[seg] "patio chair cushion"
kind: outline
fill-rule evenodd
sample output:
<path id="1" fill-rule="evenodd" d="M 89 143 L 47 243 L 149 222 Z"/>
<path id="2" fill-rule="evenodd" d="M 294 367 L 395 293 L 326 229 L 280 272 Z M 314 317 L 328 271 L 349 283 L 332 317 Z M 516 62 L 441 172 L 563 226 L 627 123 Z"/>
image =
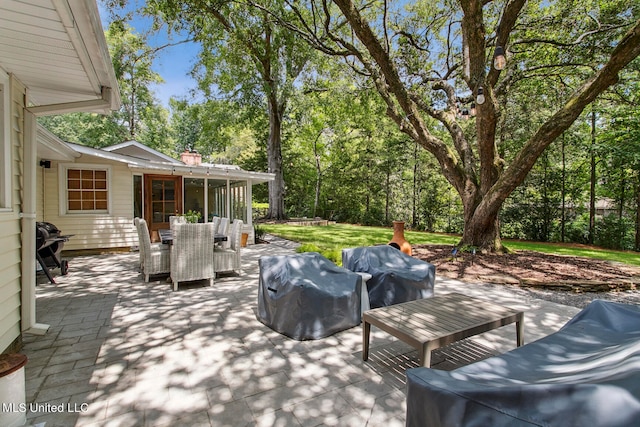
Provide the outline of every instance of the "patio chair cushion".
<path id="1" fill-rule="evenodd" d="M 338 266 L 318 253 L 303 253 L 303 254 L 261 257 L 259 261 L 259 281 L 257 318 L 263 323 L 278 332 L 297 340 L 311 340 L 325 337 L 360 324 L 361 320 L 361 292 L 362 280 L 361 276 Z"/>
<path id="2" fill-rule="evenodd" d="M 537 341 L 503 354 L 448 372 L 425 368 L 407 370 L 407 426 L 512 426 L 516 425 L 557 426 L 599 426 L 606 427 L 637 426 L 640 421 L 640 306 L 595 300 L 557 332 Z"/>
<path id="3" fill-rule="evenodd" d="M 342 259 L 343 267 L 355 272 L 364 272 L 372 275 L 367 284 L 371 309 L 434 296 L 435 266 L 431 264 L 408 255 L 389 245 L 380 245 L 378 246 L 350 248 L 342 250 Z"/>

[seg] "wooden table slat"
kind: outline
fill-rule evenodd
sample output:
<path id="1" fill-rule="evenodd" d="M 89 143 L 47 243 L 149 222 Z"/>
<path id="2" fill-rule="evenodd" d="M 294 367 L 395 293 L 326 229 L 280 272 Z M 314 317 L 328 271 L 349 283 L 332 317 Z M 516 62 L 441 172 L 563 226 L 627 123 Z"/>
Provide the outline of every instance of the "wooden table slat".
<path id="1" fill-rule="evenodd" d="M 430 351 L 435 348 L 515 322 L 517 333 L 517 345 L 523 345 L 523 312 L 486 301 L 454 293 L 366 311 L 363 315 L 363 360 L 368 360 L 370 325 L 373 325 L 420 350 L 422 366 L 428 366 L 430 362 Z"/>

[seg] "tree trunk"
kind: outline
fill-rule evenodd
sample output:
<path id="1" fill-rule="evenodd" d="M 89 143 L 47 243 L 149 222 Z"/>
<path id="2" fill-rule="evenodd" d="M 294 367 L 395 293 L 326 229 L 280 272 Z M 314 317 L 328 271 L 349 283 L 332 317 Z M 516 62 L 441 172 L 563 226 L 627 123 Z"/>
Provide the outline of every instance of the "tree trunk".
<path id="1" fill-rule="evenodd" d="M 476 248 L 480 252 L 490 252 L 488 251 L 503 252 L 505 250 L 500 237 L 500 227 L 498 213 L 488 214 L 480 214 L 476 212 L 469 219 L 465 213 L 465 225 L 462 239 L 459 244 L 460 247 L 470 246 Z M 465 211 L 468 209 L 465 206 Z"/>
<path id="2" fill-rule="evenodd" d="M 635 250 L 640 252 L 640 172 L 636 172 L 636 208 L 635 241 Z"/>
<path id="3" fill-rule="evenodd" d="M 618 209 L 618 219 L 621 220 L 623 219 L 625 200 L 626 196 L 625 192 L 626 186 L 626 177 L 625 168 L 621 166 L 620 171 L 620 197 Z"/>
<path id="4" fill-rule="evenodd" d="M 281 128 L 282 108 L 278 104 L 276 97 L 273 95 L 268 97 L 269 131 L 269 135 L 267 149 L 268 167 L 268 171 L 275 174 L 275 180 L 269 182 L 269 209 L 267 214 L 267 218 L 280 220 L 285 218 L 285 208 L 284 204 L 285 186 L 282 164 L 281 141 Z"/>
<path id="5" fill-rule="evenodd" d="M 313 212 L 313 216 L 315 219 L 319 203 L 321 187 L 322 179 L 322 174 L 320 161 L 320 157 L 317 153 L 315 156 L 316 173 L 317 171 L 316 181 L 315 194 Z"/>
<path id="6" fill-rule="evenodd" d="M 543 161 L 544 165 L 543 170 L 543 186 L 542 190 L 543 208 L 543 228 L 541 231 L 541 236 L 542 240 L 546 242 L 549 241 L 550 236 L 551 220 L 551 210 L 548 192 L 548 176 L 549 160 L 548 156 L 545 151 L 543 155 Z"/>
<path id="7" fill-rule="evenodd" d="M 390 170 L 386 170 L 386 177 L 385 184 L 386 188 L 385 203 L 385 222 L 388 223 L 390 222 L 390 215 L 389 217 L 390 209 L 390 199 L 391 195 L 390 180 L 390 174 L 391 174 Z"/>
<path id="8" fill-rule="evenodd" d="M 562 200 L 561 209 L 561 242 L 565 242 L 566 211 L 566 165 L 565 138 L 563 133 L 561 141 L 562 161 L 562 179 L 561 196 Z"/>
<path id="9" fill-rule="evenodd" d="M 413 175 L 413 179 L 412 212 L 412 226 L 415 230 L 418 225 L 418 215 L 417 210 L 419 194 L 418 185 L 418 173 L 419 169 L 418 158 L 418 145 L 416 141 L 414 144 L 413 160 L 414 162 Z"/>
<path id="10" fill-rule="evenodd" d="M 130 103 L 131 101 L 129 120 L 129 136 L 131 140 L 135 140 L 136 138 L 135 120 L 136 110 L 135 104 L 136 98 L 136 87 L 133 80 L 134 71 L 132 68 L 131 74 L 132 72 L 132 77 L 130 82 L 131 86 L 131 92 Z"/>
<path id="11" fill-rule="evenodd" d="M 596 171 L 595 145 L 596 135 L 596 123 L 595 112 L 592 108 L 591 127 L 591 138 L 590 161 L 590 191 L 589 214 L 588 244 L 593 244 L 595 240 L 595 215 L 596 211 L 595 206 Z"/>

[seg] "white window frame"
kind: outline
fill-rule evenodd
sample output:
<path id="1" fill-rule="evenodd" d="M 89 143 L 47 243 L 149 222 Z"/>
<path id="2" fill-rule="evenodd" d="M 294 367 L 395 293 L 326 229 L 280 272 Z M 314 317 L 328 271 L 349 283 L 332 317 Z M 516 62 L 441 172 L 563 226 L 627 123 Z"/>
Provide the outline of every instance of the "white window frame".
<path id="1" fill-rule="evenodd" d="M 0 152 L 3 156 L 0 160 L 0 177 L 2 178 L 0 182 L 0 211 L 12 211 L 12 176 L 11 135 L 11 111 L 10 88 L 10 81 L 9 76 L 0 68 Z"/>
<path id="2" fill-rule="evenodd" d="M 64 163 L 66 164 L 59 164 L 59 210 L 60 216 L 87 215 L 100 215 L 111 214 L 112 210 L 112 193 L 113 191 L 111 166 L 99 164 Z M 67 171 L 70 169 L 93 170 L 106 170 L 107 179 L 107 210 L 68 210 L 68 186 Z"/>

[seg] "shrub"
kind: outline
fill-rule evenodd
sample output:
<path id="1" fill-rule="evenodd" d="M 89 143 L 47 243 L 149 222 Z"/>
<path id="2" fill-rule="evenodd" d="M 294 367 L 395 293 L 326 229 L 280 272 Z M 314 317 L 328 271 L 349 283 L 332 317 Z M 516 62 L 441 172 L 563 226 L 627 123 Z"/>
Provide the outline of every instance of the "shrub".
<path id="1" fill-rule="evenodd" d="M 634 224 L 631 221 L 624 217 L 620 218 L 616 215 L 612 214 L 599 219 L 596 223 L 595 238 L 595 244 L 606 248 L 628 250 L 633 248 L 634 243 L 632 233 L 628 232 L 633 229 Z"/>
<path id="2" fill-rule="evenodd" d="M 202 216 L 201 212 L 197 211 L 190 210 L 184 215 L 187 222 L 190 223 L 198 223 Z"/>
<path id="3" fill-rule="evenodd" d="M 339 249 L 333 249 L 322 252 L 324 253 L 321 254 L 325 257 L 338 265 L 342 265 L 342 251 Z"/>
<path id="4" fill-rule="evenodd" d="M 255 243 L 257 243 L 260 241 L 264 240 L 264 237 L 266 233 L 266 230 L 263 228 L 257 225 L 255 225 L 254 228 L 254 235 Z"/>
<path id="5" fill-rule="evenodd" d="M 299 246 L 296 250 L 297 253 L 314 252 L 321 252 L 320 248 L 317 245 L 309 243 L 307 243 Z"/>
<path id="6" fill-rule="evenodd" d="M 323 250 L 315 244 L 309 243 L 300 245 L 296 250 L 297 253 L 314 252 L 320 253 L 323 256 L 338 265 L 341 265 L 342 253 L 341 249 L 327 249 Z"/>

